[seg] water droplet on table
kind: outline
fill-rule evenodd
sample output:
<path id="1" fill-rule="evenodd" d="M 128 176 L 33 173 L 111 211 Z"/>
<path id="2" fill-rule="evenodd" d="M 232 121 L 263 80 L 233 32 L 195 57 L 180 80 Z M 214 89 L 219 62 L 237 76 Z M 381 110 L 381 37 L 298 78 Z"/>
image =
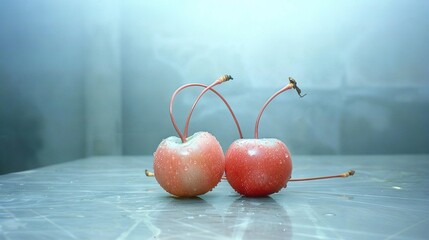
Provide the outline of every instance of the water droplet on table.
<path id="1" fill-rule="evenodd" d="M 332 213 L 326 213 L 323 215 L 330 217 L 336 216 L 336 214 Z"/>

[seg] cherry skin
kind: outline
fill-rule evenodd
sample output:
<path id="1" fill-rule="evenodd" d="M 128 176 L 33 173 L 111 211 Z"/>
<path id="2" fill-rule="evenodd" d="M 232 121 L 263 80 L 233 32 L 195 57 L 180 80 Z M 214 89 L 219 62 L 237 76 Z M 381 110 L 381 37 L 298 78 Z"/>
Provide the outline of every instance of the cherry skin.
<path id="1" fill-rule="evenodd" d="M 157 183 L 169 193 L 178 197 L 191 197 L 204 194 L 213 189 L 219 183 L 224 172 L 225 164 L 223 151 L 219 143 L 214 136 L 207 132 L 198 132 L 187 138 L 184 144 L 179 137 L 169 137 L 160 143 L 154 155 L 154 172 Z"/>
<path id="2" fill-rule="evenodd" d="M 292 164 L 290 152 L 284 143 L 277 139 L 271 138 L 266 139 L 240 139 L 233 142 L 229 148 L 225 156 L 226 162 L 225 170 L 228 182 L 236 191 L 242 195 L 252 197 L 257 197 L 266 196 L 278 192 L 285 187 L 291 176 L 292 168 Z"/>

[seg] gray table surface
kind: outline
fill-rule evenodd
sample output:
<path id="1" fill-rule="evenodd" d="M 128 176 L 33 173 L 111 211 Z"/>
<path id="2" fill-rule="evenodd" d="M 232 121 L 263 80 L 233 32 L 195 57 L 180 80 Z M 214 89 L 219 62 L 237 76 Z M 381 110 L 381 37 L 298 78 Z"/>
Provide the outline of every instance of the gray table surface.
<path id="1" fill-rule="evenodd" d="M 144 168 L 152 169 L 152 157 L 104 157 L 90 158 L 23 172 L 14 173 L 0 176 L 0 239 L 426 239 L 429 226 L 429 155 L 406 155 L 402 156 L 293 156 L 294 168 L 293 177 L 299 177 L 339 173 L 349 169 L 356 169 L 356 175 L 350 178 L 325 180 L 314 182 L 299 182 L 289 183 L 288 188 L 266 198 L 244 198 L 236 194 L 227 182 L 222 182 L 212 191 L 198 198 L 188 199 L 177 199 L 170 196 L 159 186 L 154 178 L 147 178 L 144 174 Z"/>

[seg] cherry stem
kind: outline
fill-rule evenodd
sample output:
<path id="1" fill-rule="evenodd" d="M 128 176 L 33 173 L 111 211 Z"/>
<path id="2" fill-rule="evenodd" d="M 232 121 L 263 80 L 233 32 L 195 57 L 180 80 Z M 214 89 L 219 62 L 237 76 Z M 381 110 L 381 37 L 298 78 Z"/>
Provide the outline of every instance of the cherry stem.
<path id="1" fill-rule="evenodd" d="M 170 101 L 170 117 L 173 125 L 175 129 L 182 141 L 182 142 L 186 142 L 186 138 L 182 133 L 178 127 L 174 117 L 173 114 L 173 105 L 176 95 L 181 91 L 189 87 L 196 87 L 194 86 L 206 88 L 209 86 L 203 84 L 197 83 L 189 83 L 191 84 L 186 84 L 178 88 L 173 94 Z M 225 104 L 229 110 L 233 118 L 238 130 L 241 139 L 242 138 L 243 138 L 241 129 L 237 119 L 232 109 L 226 99 L 218 92 L 212 88 L 209 88 L 212 92 L 216 94 Z"/>
<path id="2" fill-rule="evenodd" d="M 265 103 L 261 109 L 259 113 L 255 124 L 254 137 L 256 139 L 258 139 L 258 129 L 261 116 L 265 109 L 268 105 L 275 97 L 284 92 L 292 88 L 296 89 L 297 92 L 300 97 L 304 97 L 306 94 L 305 95 L 301 95 L 301 91 L 297 86 L 297 84 L 295 80 L 291 77 L 289 77 L 289 84 L 282 88 L 270 97 Z"/>
<path id="3" fill-rule="evenodd" d="M 354 170 L 350 170 L 346 172 L 341 174 L 329 176 L 323 176 L 307 178 L 297 178 L 293 179 L 293 178 L 288 180 L 288 182 L 295 181 L 295 182 L 300 181 L 305 181 L 318 180 L 334 178 L 345 178 L 351 176 L 352 176 L 356 173 L 355 172 Z M 227 180 L 226 176 L 222 176 L 221 180 Z M 147 176 L 149 175 L 147 174 L 146 174 Z M 149 173 L 150 175 L 150 172 Z"/>
<path id="4" fill-rule="evenodd" d="M 153 177 L 156 175 L 154 173 L 149 171 L 146 169 L 145 171 L 145 175 L 148 177 Z"/>
<path id="5" fill-rule="evenodd" d="M 209 90 L 211 90 L 215 92 L 212 88 L 217 85 L 222 83 L 234 79 L 229 75 L 223 75 L 220 77 L 211 84 L 208 86 L 198 95 L 191 108 L 186 121 L 185 126 L 182 142 L 185 142 L 188 135 L 189 125 L 192 114 L 197 104 L 203 95 Z M 230 111 L 233 118 L 237 126 L 240 136 L 240 138 L 243 138 L 242 135 L 241 129 L 235 116 L 235 115 L 227 102 L 219 93 L 218 95 L 224 102 L 227 106 Z"/>
<path id="6" fill-rule="evenodd" d="M 355 170 L 350 170 L 346 172 L 341 174 L 328 176 L 323 176 L 307 178 L 292 178 L 287 182 L 296 181 L 294 182 L 301 181 L 307 181 L 318 180 L 334 178 L 345 178 L 351 176 L 352 176 L 355 174 Z M 149 177 L 153 177 L 156 175 L 146 169 L 145 172 L 146 176 Z M 222 176 L 221 179 L 223 180 L 227 180 L 226 176 Z"/>
<path id="7" fill-rule="evenodd" d="M 297 178 L 293 179 L 293 178 L 289 180 L 289 182 L 294 181 L 304 181 L 319 180 L 323 179 L 338 178 L 345 178 L 351 176 L 352 176 L 356 173 L 355 172 L 354 170 L 350 170 L 346 172 L 341 174 L 328 176 L 313 177 L 309 178 Z"/>

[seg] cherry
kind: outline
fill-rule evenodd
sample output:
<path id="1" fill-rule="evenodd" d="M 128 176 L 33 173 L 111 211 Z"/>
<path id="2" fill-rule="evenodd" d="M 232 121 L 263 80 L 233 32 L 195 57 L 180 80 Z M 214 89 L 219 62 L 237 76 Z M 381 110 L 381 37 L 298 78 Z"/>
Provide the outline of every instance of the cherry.
<path id="1" fill-rule="evenodd" d="M 186 142 L 181 142 L 180 138 L 172 136 L 165 139 L 160 143 L 154 155 L 154 174 L 157 181 L 164 190 L 178 197 L 191 197 L 203 194 L 209 191 L 217 185 L 221 178 L 224 172 L 224 155 L 219 143 L 214 136 L 207 132 L 198 132 L 186 139 Z"/>
<path id="2" fill-rule="evenodd" d="M 220 97 L 228 108 L 237 126 L 241 138 L 243 136 L 237 120 L 231 108 L 223 96 L 213 89 L 212 87 L 232 79 L 230 75 L 224 75 L 208 86 L 201 84 L 187 84 L 180 87 L 173 93 L 170 103 L 170 115 L 172 123 L 179 137 L 172 136 L 165 139 L 160 143 L 154 154 L 154 173 L 145 170 L 147 176 L 154 176 L 162 188 L 172 195 L 179 197 L 192 197 L 204 194 L 214 188 L 220 181 L 225 170 L 224 153 L 219 143 L 213 135 L 207 132 L 198 132 L 189 137 L 187 135 L 191 116 L 195 107 L 203 94 L 210 90 Z M 176 95 L 185 88 L 196 86 L 204 87 L 204 90 L 199 94 L 191 108 L 185 126 L 184 134 L 182 134 L 177 125 L 173 115 L 173 105 Z"/>
<path id="3" fill-rule="evenodd" d="M 274 94 L 266 101 L 260 111 L 255 124 L 254 139 L 239 139 L 233 142 L 225 154 L 225 168 L 226 178 L 230 185 L 241 195 L 252 197 L 256 197 L 267 196 L 277 192 L 286 187 L 288 181 L 302 181 L 341 177 L 346 177 L 354 174 L 354 170 L 339 175 L 300 179 L 291 179 L 292 167 L 292 163 L 290 151 L 282 141 L 274 138 L 270 138 L 258 139 L 258 128 L 260 119 L 265 109 L 272 100 L 280 94 L 290 89 L 295 89 L 300 97 L 306 96 L 301 94 L 301 90 L 297 86 L 296 81 L 290 77 L 289 83 Z"/>
<path id="4" fill-rule="evenodd" d="M 266 196 L 281 190 L 286 184 L 291 175 L 292 169 L 292 163 L 289 150 L 284 143 L 277 139 L 269 138 L 271 139 L 241 139 L 234 141 L 228 150 L 225 156 L 225 169 L 226 177 L 230 185 L 239 193 L 245 196 L 257 197 L 258 196 Z"/>

